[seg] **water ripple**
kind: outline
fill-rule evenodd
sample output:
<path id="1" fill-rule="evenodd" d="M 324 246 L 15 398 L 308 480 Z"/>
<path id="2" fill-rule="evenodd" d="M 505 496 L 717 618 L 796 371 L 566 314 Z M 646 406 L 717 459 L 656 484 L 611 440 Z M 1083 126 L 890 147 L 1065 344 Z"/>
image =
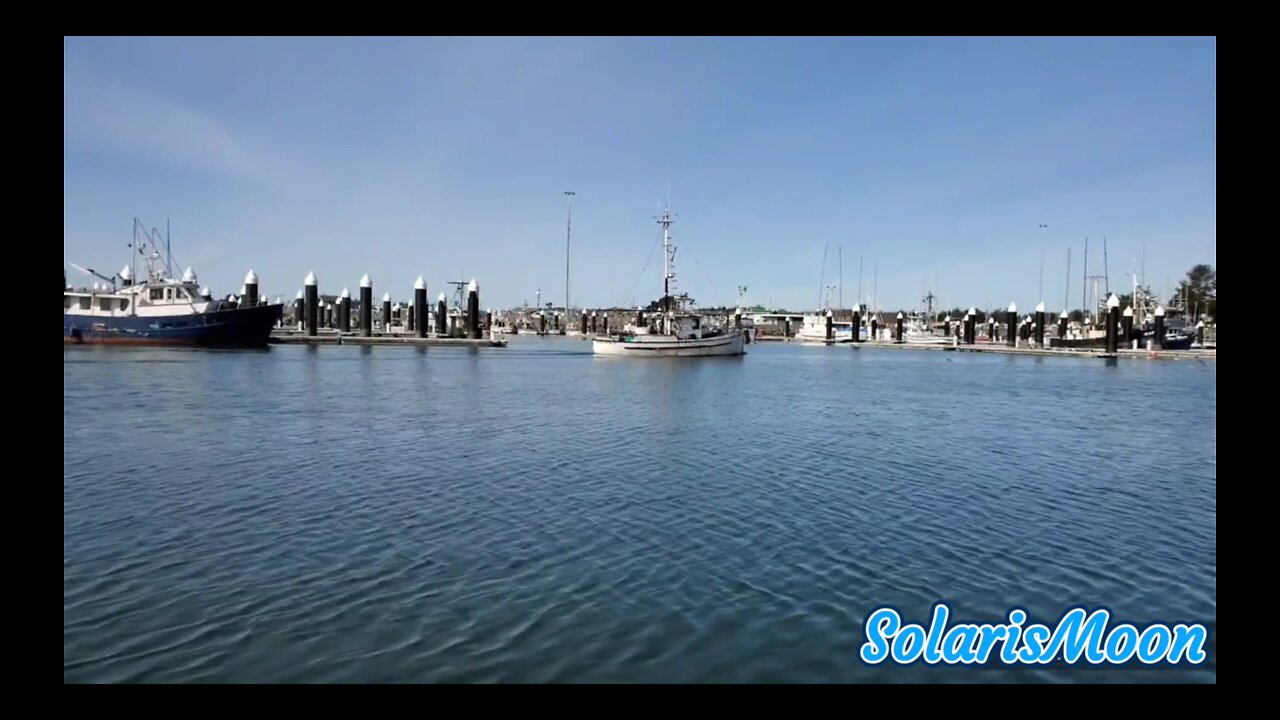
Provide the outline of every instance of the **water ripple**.
<path id="1" fill-rule="evenodd" d="M 253 353 L 73 348 L 64 352 L 64 681 L 75 682 L 1102 682 L 1121 680 L 1216 682 L 1216 639 L 1210 642 L 1212 667 L 1195 670 L 1097 670 L 862 666 L 856 659 L 863 616 L 884 603 L 922 621 L 933 602 L 945 598 L 962 618 L 993 622 L 1016 604 L 1049 621 L 1073 603 L 1103 604 L 1132 621 L 1216 620 L 1216 363 L 1125 362 L 1112 367 L 1076 360 L 759 345 L 733 362 L 602 362 L 576 340 L 520 338 L 504 351 L 424 348 L 277 347 Z"/>

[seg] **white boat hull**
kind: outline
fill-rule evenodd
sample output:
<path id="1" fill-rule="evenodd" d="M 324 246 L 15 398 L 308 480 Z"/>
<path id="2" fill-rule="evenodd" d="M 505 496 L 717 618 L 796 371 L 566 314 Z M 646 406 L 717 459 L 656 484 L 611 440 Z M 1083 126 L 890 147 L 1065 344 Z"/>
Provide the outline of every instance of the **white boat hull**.
<path id="1" fill-rule="evenodd" d="M 744 336 L 741 330 L 733 329 L 724 334 L 706 338 L 680 339 L 666 335 L 657 334 L 616 337 L 596 336 L 593 340 L 593 354 L 604 356 L 650 357 L 693 357 L 744 355 Z"/>
<path id="2" fill-rule="evenodd" d="M 916 335 L 906 334 L 906 344 L 925 345 L 950 346 L 956 344 L 954 338 L 949 338 L 944 336 L 928 335 Z"/>

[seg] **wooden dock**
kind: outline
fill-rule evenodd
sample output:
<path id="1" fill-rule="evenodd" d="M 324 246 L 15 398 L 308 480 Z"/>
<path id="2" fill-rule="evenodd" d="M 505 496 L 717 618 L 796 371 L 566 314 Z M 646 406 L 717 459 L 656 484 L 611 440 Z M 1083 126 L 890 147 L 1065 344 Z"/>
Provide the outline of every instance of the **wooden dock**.
<path id="1" fill-rule="evenodd" d="M 419 338 L 409 334 L 374 335 L 368 338 L 357 334 L 339 333 L 331 331 L 312 336 L 294 331 L 273 331 L 270 340 L 271 344 L 344 345 L 373 345 L 439 347 L 507 347 L 506 339 L 493 339 L 445 338 L 431 337 Z"/>
<path id="2" fill-rule="evenodd" d="M 917 344 L 878 340 L 858 343 L 843 343 L 851 346 L 855 349 L 863 348 L 957 352 L 968 352 L 1034 356 L 1115 359 L 1119 358 L 1138 359 L 1183 360 L 1191 359 L 1200 360 L 1216 360 L 1216 349 L 1208 350 L 1165 350 L 1157 351 L 1121 349 L 1116 353 L 1107 353 L 1101 350 L 1047 349 L 1020 347 L 1012 347 L 997 343 L 989 343 L 945 345 Z"/>

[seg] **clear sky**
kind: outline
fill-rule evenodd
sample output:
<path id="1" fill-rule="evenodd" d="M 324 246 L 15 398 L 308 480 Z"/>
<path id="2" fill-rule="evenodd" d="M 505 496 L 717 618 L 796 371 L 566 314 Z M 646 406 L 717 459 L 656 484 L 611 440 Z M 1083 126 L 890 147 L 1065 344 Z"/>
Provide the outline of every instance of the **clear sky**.
<path id="1" fill-rule="evenodd" d="M 318 274 L 322 293 L 355 292 L 361 273 L 371 274 L 376 294 L 408 299 L 415 277 L 424 275 L 433 296 L 451 279 L 477 277 L 485 306 L 506 307 L 536 298 L 564 303 L 566 190 L 574 190 L 571 302 L 593 306 L 643 303 L 662 294 L 655 214 L 670 188 L 679 286 L 702 305 L 733 304 L 737 285 L 747 285 L 747 302 L 811 310 L 823 285 L 838 285 L 842 254 L 844 305 L 863 294 L 877 285 L 881 308 L 916 307 L 930 287 L 945 306 L 1035 306 L 1044 256 L 1044 299 L 1051 309 L 1062 308 L 1069 245 L 1071 307 L 1080 305 L 1082 244 L 1088 235 L 1091 271 L 1102 274 L 1101 239 L 1107 235 L 1111 286 L 1129 287 L 1129 271 L 1141 268 L 1160 294 L 1196 263 L 1216 263 L 1216 39 L 755 38 L 69 39 L 64 40 L 64 261 L 111 271 L 126 264 L 133 216 L 161 229 L 171 219 L 174 255 L 220 295 L 235 291 L 253 267 L 267 293 L 291 298 L 309 270 Z"/>

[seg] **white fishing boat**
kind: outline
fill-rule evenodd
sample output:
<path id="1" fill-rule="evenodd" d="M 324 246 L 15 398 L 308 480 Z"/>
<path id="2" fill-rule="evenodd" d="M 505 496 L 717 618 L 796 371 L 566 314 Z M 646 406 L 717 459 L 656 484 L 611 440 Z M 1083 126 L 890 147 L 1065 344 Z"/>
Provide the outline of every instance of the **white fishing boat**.
<path id="1" fill-rule="evenodd" d="M 904 329 L 904 339 L 907 344 L 920 345 L 935 345 L 946 346 L 955 344 L 954 339 L 936 332 L 929 322 L 928 315 L 917 312 L 911 312 L 905 320 Z"/>
<path id="2" fill-rule="evenodd" d="M 851 320 L 838 320 L 833 317 L 831 319 L 832 333 L 829 339 L 826 330 L 828 316 L 832 315 L 832 310 L 827 310 L 824 314 L 805 315 L 801 327 L 795 335 L 795 339 L 802 342 L 826 344 L 841 343 L 848 343 L 854 340 L 854 328 Z M 861 329 L 861 335 L 865 338 L 865 329 Z"/>
<path id="3" fill-rule="evenodd" d="M 672 213 L 665 207 L 658 221 L 663 230 L 664 270 L 664 282 L 663 295 L 655 311 L 646 317 L 644 311 L 638 311 L 636 321 L 624 327 L 619 333 L 593 336 L 593 354 L 605 356 L 653 357 L 698 357 L 743 355 L 745 335 L 741 329 L 717 327 L 704 322 L 702 316 L 689 309 L 691 301 L 687 294 L 674 295 L 674 258 L 675 248 L 671 236 Z"/>

